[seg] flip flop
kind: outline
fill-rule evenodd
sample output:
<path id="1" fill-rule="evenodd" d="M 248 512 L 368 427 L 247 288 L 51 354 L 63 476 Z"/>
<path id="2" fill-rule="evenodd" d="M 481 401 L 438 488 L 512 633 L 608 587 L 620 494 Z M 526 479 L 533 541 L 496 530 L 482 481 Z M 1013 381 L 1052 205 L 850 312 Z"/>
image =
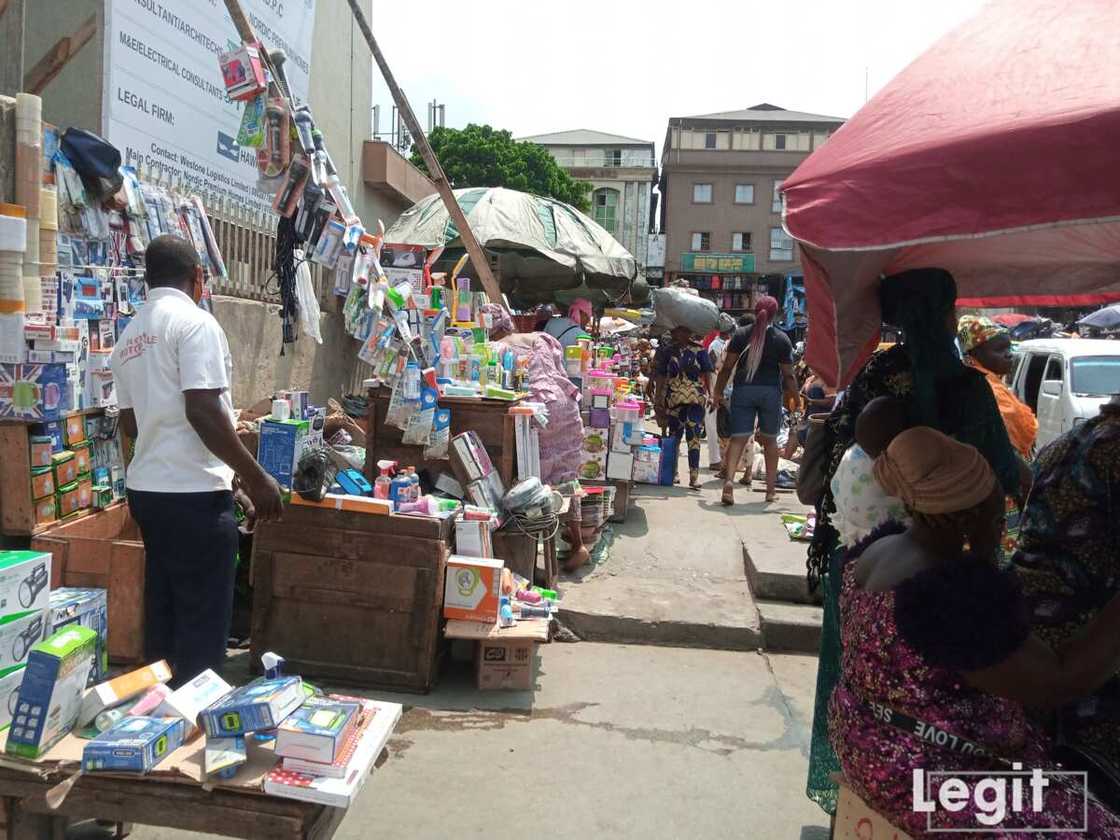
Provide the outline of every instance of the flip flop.
<path id="1" fill-rule="evenodd" d="M 734 505 L 734 486 L 729 482 L 725 482 L 721 497 L 721 504 L 725 506 L 730 506 Z"/>

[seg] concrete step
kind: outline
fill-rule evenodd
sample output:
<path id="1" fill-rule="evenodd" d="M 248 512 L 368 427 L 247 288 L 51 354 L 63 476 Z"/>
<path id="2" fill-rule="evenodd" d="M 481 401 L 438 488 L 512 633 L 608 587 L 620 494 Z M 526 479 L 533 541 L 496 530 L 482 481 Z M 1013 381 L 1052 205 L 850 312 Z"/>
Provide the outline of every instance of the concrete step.
<path id="1" fill-rule="evenodd" d="M 819 650 L 823 612 L 821 607 L 809 605 L 758 600 L 757 607 L 760 618 L 763 643 L 766 650 L 785 651 L 817 654 Z"/>
<path id="2" fill-rule="evenodd" d="M 781 510 L 775 510 L 768 515 L 754 517 L 747 527 L 741 528 L 745 572 L 755 599 L 805 604 L 819 604 L 819 593 L 810 593 L 806 577 L 806 561 L 807 543 L 791 541 L 780 518 Z M 799 514 L 803 509 L 794 508 Z"/>
<path id="3" fill-rule="evenodd" d="M 700 579 L 696 580 L 637 578 L 605 575 L 594 580 L 593 586 L 572 583 L 565 586 L 558 619 L 582 639 L 588 641 L 748 651 L 762 647 L 762 634 L 758 615 L 745 580 Z"/>

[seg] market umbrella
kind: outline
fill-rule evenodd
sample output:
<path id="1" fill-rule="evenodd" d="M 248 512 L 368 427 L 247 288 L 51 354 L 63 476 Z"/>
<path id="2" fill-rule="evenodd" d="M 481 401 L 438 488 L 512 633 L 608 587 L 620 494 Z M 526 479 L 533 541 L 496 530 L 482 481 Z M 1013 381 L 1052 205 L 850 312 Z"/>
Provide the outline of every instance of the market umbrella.
<path id="1" fill-rule="evenodd" d="M 611 234 L 577 209 L 559 201 L 498 187 L 457 189 L 455 195 L 480 243 L 495 256 L 503 290 L 513 297 L 519 294 L 543 302 L 555 298 L 557 292 L 604 293 L 611 301 L 627 295 L 638 275 L 636 260 Z M 385 234 L 385 242 L 415 244 L 427 247 L 460 245 L 459 233 L 438 194 L 425 198 L 404 213 Z"/>
<path id="2" fill-rule="evenodd" d="M 1077 321 L 1077 324 L 1106 330 L 1115 329 L 1120 326 L 1120 304 L 1115 304 L 1095 311 Z"/>
<path id="3" fill-rule="evenodd" d="M 1026 321 L 1037 320 L 1037 316 L 1018 313 L 1004 313 L 992 316 L 993 321 L 1005 327 L 1014 327 Z"/>
<path id="4" fill-rule="evenodd" d="M 1120 300 L 1120 172 L 1115 163 L 1120 134 L 1120 4 L 1110 0 L 995 0 L 928 50 L 889 83 L 784 182 L 784 226 L 801 244 L 809 314 L 808 363 L 831 384 L 848 384 L 877 343 L 881 324 L 877 293 L 879 276 L 911 268 L 944 267 L 956 276 L 962 306 L 1085 305 Z"/>

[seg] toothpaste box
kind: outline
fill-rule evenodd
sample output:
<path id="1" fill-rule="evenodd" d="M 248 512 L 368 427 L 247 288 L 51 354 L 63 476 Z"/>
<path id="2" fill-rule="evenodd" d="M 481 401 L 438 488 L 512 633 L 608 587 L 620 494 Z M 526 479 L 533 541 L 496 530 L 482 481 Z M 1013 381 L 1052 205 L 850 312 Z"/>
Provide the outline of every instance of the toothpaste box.
<path id="1" fill-rule="evenodd" d="M 227 695 L 232 691 L 232 687 L 212 670 L 207 669 L 170 694 L 156 710 L 157 715 L 166 717 L 177 716 L 185 720 L 188 725 L 188 735 L 196 727 L 198 717 L 201 712 Z"/>
<path id="2" fill-rule="evenodd" d="M 55 633 L 65 626 L 77 624 L 92 630 L 96 635 L 96 654 L 93 666 L 89 674 L 89 685 L 103 682 L 108 676 L 107 615 L 107 590 L 99 588 L 85 588 L 63 587 L 51 592 L 49 598 L 49 633 Z"/>
<path id="3" fill-rule="evenodd" d="M 74 727 L 80 710 L 83 692 L 93 666 L 97 640 L 96 632 L 79 625 L 66 627 L 35 646 L 31 651 L 20 687 L 5 749 L 9 754 L 32 759 L 39 758 Z"/>
<path id="4" fill-rule="evenodd" d="M 327 764 L 333 763 L 359 717 L 360 707 L 359 703 L 343 701 L 322 697 L 312 697 L 288 716 L 278 727 L 275 751 L 277 755 Z"/>
<path id="5" fill-rule="evenodd" d="M 13 614 L 0 619 L 0 671 L 24 663 L 33 647 L 48 636 L 45 609 L 40 609 Z"/>
<path id="6" fill-rule="evenodd" d="M 124 718 L 108 730 L 87 743 L 83 750 L 82 761 L 82 770 L 86 772 L 106 771 L 147 773 L 184 742 L 185 723 L 182 719 L 133 716 Z"/>
<path id="7" fill-rule="evenodd" d="M 0 671 L 0 730 L 7 729 L 18 705 L 18 696 L 26 665 L 21 664 Z"/>
<path id="8" fill-rule="evenodd" d="M 251 732 L 275 728 L 305 700 L 300 677 L 281 677 L 273 679 L 261 678 L 235 690 L 225 697 L 204 710 L 199 717 L 199 722 L 208 738 L 242 735 Z"/>
<path id="9" fill-rule="evenodd" d="M 49 584 L 52 557 L 50 553 L 24 550 L 0 551 L 0 615 L 9 614 L 44 608 L 48 605 L 50 595 Z"/>

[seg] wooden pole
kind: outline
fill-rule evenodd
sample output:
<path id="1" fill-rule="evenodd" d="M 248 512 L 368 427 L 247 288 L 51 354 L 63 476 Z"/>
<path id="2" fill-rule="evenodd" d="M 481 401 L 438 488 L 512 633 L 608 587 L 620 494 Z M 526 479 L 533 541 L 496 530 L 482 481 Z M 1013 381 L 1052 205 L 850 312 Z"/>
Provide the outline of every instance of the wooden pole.
<path id="1" fill-rule="evenodd" d="M 407 99 L 397 83 L 371 31 L 365 16 L 356 0 L 347 0 L 374 59 L 380 69 L 400 114 L 413 138 L 419 152 L 456 227 L 485 291 L 492 302 L 505 308 L 499 285 L 491 270 L 487 256 L 474 234 L 465 215 L 456 200 L 450 184 Z M 227 5 L 238 0 L 226 0 Z"/>
<path id="2" fill-rule="evenodd" d="M 24 37 L 25 15 L 25 0 L 0 0 L 0 95 L 13 96 L 23 91 L 25 42 Z"/>

